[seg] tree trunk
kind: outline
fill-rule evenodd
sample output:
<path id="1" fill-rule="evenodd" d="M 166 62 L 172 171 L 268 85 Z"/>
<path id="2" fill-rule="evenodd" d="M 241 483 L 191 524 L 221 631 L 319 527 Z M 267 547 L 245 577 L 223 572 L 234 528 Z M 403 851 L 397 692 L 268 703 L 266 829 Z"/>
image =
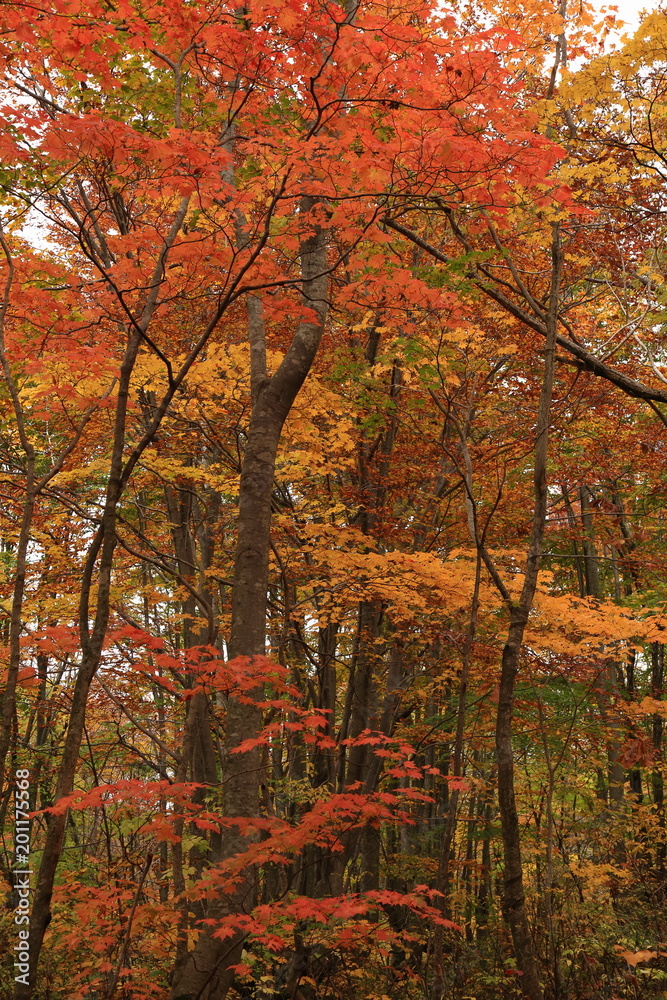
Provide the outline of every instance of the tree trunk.
<path id="1" fill-rule="evenodd" d="M 536 590 L 547 508 L 547 467 L 549 423 L 553 388 L 555 352 L 558 318 L 558 305 L 562 256 L 558 226 L 554 225 L 552 250 L 552 274 L 547 323 L 547 340 L 545 348 L 545 365 L 538 411 L 534 467 L 534 510 L 530 545 L 526 561 L 524 581 L 519 602 L 510 604 L 510 625 L 502 657 L 496 730 L 496 749 L 498 765 L 498 793 L 504 849 L 504 883 L 503 912 L 511 931 L 518 966 L 523 973 L 520 985 L 525 995 L 532 1000 L 542 1000 L 543 992 L 525 904 L 519 822 L 515 798 L 512 735 L 512 723 L 515 686 L 524 634 Z"/>
<path id="2" fill-rule="evenodd" d="M 542 1000 L 542 987 L 525 904 L 519 822 L 515 796 L 512 736 L 513 697 L 527 615 L 519 608 L 513 608 L 509 634 L 503 651 L 496 730 L 496 749 L 498 768 L 498 796 L 501 818 L 504 854 L 504 879 L 503 914 L 511 930 L 517 963 L 523 974 L 520 985 L 525 995 L 532 1000 Z"/>
<path id="3" fill-rule="evenodd" d="M 322 334 L 327 311 L 326 243 L 324 230 L 316 226 L 313 235 L 304 240 L 301 248 L 302 292 L 305 305 L 312 311 L 313 317 L 300 323 L 282 363 L 271 378 L 260 373 L 265 366 L 265 346 L 261 320 L 257 315 L 257 302 L 253 302 L 251 319 L 251 363 L 256 385 L 239 489 L 238 538 L 235 559 L 232 598 L 232 620 L 229 647 L 230 658 L 264 656 L 266 651 L 266 621 L 272 497 L 276 458 L 282 428 L 297 394 L 312 367 Z M 248 704 L 230 697 L 226 717 L 223 812 L 226 817 L 250 817 L 259 816 L 260 796 L 261 750 L 257 748 L 242 754 L 232 752 L 244 741 L 258 734 L 262 725 L 261 709 L 253 702 Z M 223 941 L 211 936 L 216 927 L 206 926 L 181 969 L 176 972 L 170 995 L 173 1000 L 218 1000 L 226 995 L 235 977 L 230 967 L 238 962 L 244 938 L 241 932 Z M 208 919 L 219 920 L 251 910 L 255 899 L 255 874 L 250 869 L 233 894 L 213 900 L 208 910 Z M 219 854 L 213 861 L 223 861 L 245 852 L 250 840 L 232 826 L 223 833 Z M 300 207 L 306 226 L 314 224 L 308 218 L 316 202 L 304 197 Z"/>
<path id="4" fill-rule="evenodd" d="M 481 557 L 478 551 L 475 570 L 475 580 L 472 598 L 470 621 L 463 654 L 457 708 L 457 721 L 453 760 L 453 779 L 462 779 L 464 772 L 464 742 L 470 660 L 477 626 L 481 565 Z M 443 841 L 440 854 L 439 867 L 436 880 L 436 888 L 442 895 L 442 908 L 445 916 L 450 917 L 450 860 L 456 832 L 460 791 L 459 781 L 455 780 L 454 786 L 450 794 Z M 434 975 L 433 1000 L 440 1000 L 444 996 L 445 982 L 443 963 L 444 927 L 437 925 L 434 932 Z"/>
<path id="5" fill-rule="evenodd" d="M 100 663 L 110 615 L 112 572 L 116 544 L 117 508 L 130 473 L 145 447 L 150 443 L 175 392 L 198 351 L 193 352 L 181 369 L 179 380 L 174 380 L 163 398 L 158 416 L 126 461 L 125 451 L 131 380 L 143 335 L 147 332 L 158 304 L 160 288 L 169 252 L 182 226 L 189 203 L 187 196 L 180 203 L 155 265 L 151 285 L 140 316 L 128 329 L 125 349 L 118 379 L 118 390 L 107 486 L 101 522 L 89 549 L 83 571 L 78 612 L 82 655 L 72 696 L 65 740 L 56 785 L 54 804 L 72 791 L 84 730 L 89 689 Z M 32 996 L 44 936 L 51 919 L 51 900 L 56 872 L 63 846 L 67 821 L 67 811 L 49 815 L 30 921 L 30 960 L 29 983 L 15 982 L 15 1000 L 25 1000 Z M 97 583 L 94 610 L 90 607 L 94 578 Z M 63 462 L 69 451 L 69 446 L 61 453 Z M 85 426 L 85 415 L 76 433 Z"/>

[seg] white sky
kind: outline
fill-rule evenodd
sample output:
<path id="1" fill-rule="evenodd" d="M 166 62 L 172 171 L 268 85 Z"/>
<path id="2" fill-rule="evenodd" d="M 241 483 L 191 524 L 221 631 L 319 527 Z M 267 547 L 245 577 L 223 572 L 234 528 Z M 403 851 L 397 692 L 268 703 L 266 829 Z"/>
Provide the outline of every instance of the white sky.
<path id="1" fill-rule="evenodd" d="M 626 30 L 630 31 L 638 26 L 640 12 L 643 10 L 652 10 L 658 7 L 658 0 L 632 0 L 609 0 L 603 3 L 602 0 L 597 0 L 596 6 L 603 7 L 614 6 L 618 8 L 618 17 L 627 23 Z"/>

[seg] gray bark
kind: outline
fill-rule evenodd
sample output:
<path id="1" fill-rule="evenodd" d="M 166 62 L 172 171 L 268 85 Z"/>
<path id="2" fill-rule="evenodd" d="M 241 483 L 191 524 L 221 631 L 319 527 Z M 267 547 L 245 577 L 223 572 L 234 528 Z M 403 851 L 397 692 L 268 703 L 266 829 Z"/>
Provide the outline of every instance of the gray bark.
<path id="1" fill-rule="evenodd" d="M 313 233 L 301 246 L 302 295 L 305 304 L 312 312 L 312 318 L 300 322 L 281 365 L 272 377 L 261 376 L 257 381 L 239 487 L 238 537 L 235 558 L 232 599 L 232 620 L 229 647 L 230 658 L 266 655 L 266 625 L 272 496 L 277 452 L 283 425 L 315 359 L 327 314 L 326 233 L 316 226 Z M 230 697 L 226 717 L 223 811 L 226 817 L 251 817 L 259 815 L 260 797 L 261 752 L 259 748 L 240 754 L 231 752 L 244 741 L 259 733 L 262 723 L 260 708 Z M 238 962 L 243 945 L 242 933 L 220 942 L 207 927 L 175 976 L 170 995 L 171 1000 L 218 1000 L 226 995 L 235 978 L 230 966 Z M 217 921 L 251 910 L 255 900 L 255 875 L 251 868 L 233 894 L 213 900 L 206 916 Z M 250 840 L 233 828 L 225 830 L 216 861 L 223 861 L 245 852 Z M 263 364 L 260 323 L 255 302 L 250 316 L 253 370 Z M 316 202 L 304 197 L 300 208 L 305 221 Z"/>

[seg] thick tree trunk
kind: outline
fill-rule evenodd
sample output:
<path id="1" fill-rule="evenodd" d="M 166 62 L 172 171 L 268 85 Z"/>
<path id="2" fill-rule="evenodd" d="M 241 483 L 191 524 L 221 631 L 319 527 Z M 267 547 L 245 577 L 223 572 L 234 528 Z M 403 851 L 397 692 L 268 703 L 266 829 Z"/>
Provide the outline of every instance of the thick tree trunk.
<path id="1" fill-rule="evenodd" d="M 327 308 L 326 246 L 324 230 L 316 227 L 312 236 L 305 240 L 301 247 L 302 291 L 305 305 L 313 312 L 313 318 L 300 323 L 281 366 L 272 377 L 257 377 L 239 490 L 238 538 L 235 558 L 229 650 L 230 658 L 264 656 L 266 649 L 266 621 L 272 497 L 276 457 L 282 428 L 293 403 L 313 363 L 323 331 Z M 258 734 L 262 723 L 261 712 L 257 705 L 230 698 L 226 718 L 224 784 L 224 816 L 231 817 L 259 816 L 261 759 L 260 748 L 241 754 L 232 752 L 244 741 Z M 244 940 L 241 934 L 222 941 L 212 936 L 211 925 L 201 932 L 196 945 L 174 977 L 170 1000 L 218 1000 L 226 995 L 235 977 L 229 966 L 238 962 Z M 234 893 L 211 902 L 207 919 L 221 920 L 230 915 L 249 911 L 255 903 L 255 874 L 250 868 Z M 253 373 L 265 366 L 261 318 L 257 314 L 256 301 L 249 312 Z M 250 841 L 231 826 L 225 830 L 217 860 L 225 860 L 245 852 Z M 305 197 L 300 208 L 309 226 L 308 216 L 316 203 Z"/>

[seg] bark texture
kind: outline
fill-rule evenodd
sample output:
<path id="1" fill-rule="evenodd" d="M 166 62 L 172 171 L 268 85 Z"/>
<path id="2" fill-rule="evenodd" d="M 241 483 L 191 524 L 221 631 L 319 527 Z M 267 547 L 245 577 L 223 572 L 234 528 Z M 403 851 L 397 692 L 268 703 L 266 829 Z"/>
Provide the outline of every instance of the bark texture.
<path id="1" fill-rule="evenodd" d="M 301 246 L 302 295 L 311 317 L 300 323 L 282 363 L 272 377 L 265 376 L 265 346 L 256 299 L 249 307 L 252 379 L 255 390 L 239 488 L 238 536 L 233 583 L 232 618 L 229 648 L 230 658 L 264 656 L 266 645 L 266 621 L 272 497 L 276 458 L 283 425 L 316 357 L 327 314 L 326 232 L 317 225 Z M 262 721 L 258 706 L 229 698 L 226 719 L 223 801 L 225 816 L 252 817 L 260 814 L 261 752 L 259 748 L 240 754 L 232 752 L 244 741 L 260 732 Z M 222 941 L 214 937 L 210 926 L 200 934 L 197 944 L 175 976 L 170 995 L 172 1000 L 218 1000 L 227 994 L 235 977 L 230 967 L 238 961 L 244 943 L 241 933 Z M 213 921 L 251 910 L 255 900 L 255 873 L 249 868 L 233 893 L 212 901 L 206 916 Z M 249 839 L 232 827 L 223 834 L 217 862 L 244 853 Z M 317 208 L 316 201 L 305 197 L 300 207 L 306 221 Z"/>

